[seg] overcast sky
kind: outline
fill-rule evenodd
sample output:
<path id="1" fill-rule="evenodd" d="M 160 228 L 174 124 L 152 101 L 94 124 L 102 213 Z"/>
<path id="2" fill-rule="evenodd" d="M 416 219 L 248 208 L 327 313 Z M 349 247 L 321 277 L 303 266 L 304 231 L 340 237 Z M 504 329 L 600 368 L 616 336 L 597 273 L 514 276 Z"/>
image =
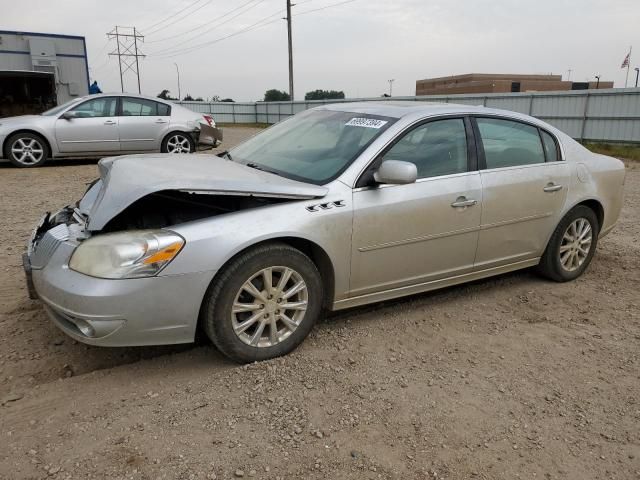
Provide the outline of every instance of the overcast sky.
<path id="1" fill-rule="evenodd" d="M 558 73 L 577 81 L 593 80 L 596 74 L 622 88 L 626 71 L 619 68 L 631 44 L 636 46 L 629 77 L 630 87 L 636 81 L 633 67 L 640 66 L 640 0 L 525 0 L 357 0 L 306 14 L 302 13 L 339 3 L 345 0 L 298 0 L 293 19 L 294 60 L 296 99 L 302 99 L 305 92 L 318 88 L 344 90 L 348 97 L 378 96 L 389 90 L 388 79 L 394 78 L 393 95 L 414 95 L 416 79 L 466 73 Z M 0 29 L 79 35 L 86 37 L 91 78 L 97 80 L 104 91 L 120 91 L 117 60 L 106 56 L 116 45 L 107 41 L 106 33 L 117 25 L 136 26 L 146 38 L 140 49 L 148 56 L 141 62 L 142 94 L 155 95 L 165 88 L 177 95 L 175 61 L 179 65 L 182 95 L 231 97 L 237 101 L 261 100 L 266 89 L 274 88 L 288 90 L 288 71 L 286 21 L 278 19 L 284 15 L 285 0 L 20 0 L 0 0 Z M 133 74 L 125 78 L 125 91 L 137 90 Z M 271 24 L 243 32 L 262 20 Z M 238 34 L 200 48 L 196 47 L 232 34 Z"/>

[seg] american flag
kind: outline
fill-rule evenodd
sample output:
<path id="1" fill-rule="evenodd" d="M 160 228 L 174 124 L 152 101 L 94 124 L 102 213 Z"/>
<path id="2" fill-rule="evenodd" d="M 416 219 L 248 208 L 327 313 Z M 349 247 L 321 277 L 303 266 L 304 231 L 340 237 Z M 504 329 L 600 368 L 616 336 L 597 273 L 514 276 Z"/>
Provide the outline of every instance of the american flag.
<path id="1" fill-rule="evenodd" d="M 631 52 L 629 52 L 625 58 L 621 66 L 621 68 L 625 68 L 629 66 L 630 62 L 630 58 Z"/>

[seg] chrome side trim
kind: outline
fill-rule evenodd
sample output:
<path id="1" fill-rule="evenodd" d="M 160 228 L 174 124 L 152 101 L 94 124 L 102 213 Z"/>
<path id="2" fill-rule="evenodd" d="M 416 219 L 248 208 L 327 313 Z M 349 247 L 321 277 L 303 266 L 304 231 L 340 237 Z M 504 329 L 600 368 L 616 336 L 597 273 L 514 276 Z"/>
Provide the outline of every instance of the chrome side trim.
<path id="1" fill-rule="evenodd" d="M 492 268 L 451 277 L 393 289 L 358 296 L 337 301 L 333 303 L 332 310 L 339 310 L 402 297 L 464 283 L 505 273 L 537 265 L 541 261 L 539 257 L 493 268 Z"/>
<path id="2" fill-rule="evenodd" d="M 429 235 L 402 240 L 394 241 L 381 244 L 362 247 L 358 247 L 358 251 L 363 252 L 371 251 L 391 247 L 426 241 L 434 239 L 447 237 L 465 233 L 468 233 L 480 230 L 480 226 L 474 227 L 436 234 Z"/>
<path id="3" fill-rule="evenodd" d="M 548 217 L 554 214 L 552 212 L 546 212 L 548 213 L 539 214 L 521 218 L 508 220 L 491 224 L 481 225 L 481 226 L 441 233 L 390 242 L 380 244 L 361 247 L 357 248 L 359 252 L 366 252 L 391 247 L 426 241 L 434 239 L 443 238 L 460 234 L 469 233 L 476 231 L 490 229 L 504 226 Z"/>
<path id="4" fill-rule="evenodd" d="M 518 223 L 539 219 L 546 218 L 552 216 L 554 212 L 548 212 L 529 216 L 516 219 L 507 220 L 490 224 L 481 225 L 480 230 L 485 230 Z"/>

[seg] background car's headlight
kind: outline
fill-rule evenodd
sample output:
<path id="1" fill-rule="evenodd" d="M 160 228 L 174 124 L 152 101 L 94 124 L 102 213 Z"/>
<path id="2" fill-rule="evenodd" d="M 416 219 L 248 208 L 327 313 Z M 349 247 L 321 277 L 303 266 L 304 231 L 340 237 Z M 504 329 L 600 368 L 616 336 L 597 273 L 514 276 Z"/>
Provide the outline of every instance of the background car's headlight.
<path id="1" fill-rule="evenodd" d="M 184 239 L 175 233 L 162 230 L 139 230 L 135 231 L 97 235 L 81 243 L 74 252 L 69 263 L 71 269 L 81 273 L 100 278 L 115 279 L 148 277 L 156 274 L 176 256 L 184 245 Z"/>

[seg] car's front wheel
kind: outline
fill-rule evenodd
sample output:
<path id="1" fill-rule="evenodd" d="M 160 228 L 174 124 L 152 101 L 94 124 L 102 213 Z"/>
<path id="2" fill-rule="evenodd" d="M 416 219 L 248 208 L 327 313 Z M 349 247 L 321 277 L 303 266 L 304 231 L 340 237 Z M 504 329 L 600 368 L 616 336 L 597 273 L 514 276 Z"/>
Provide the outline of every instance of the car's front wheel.
<path id="1" fill-rule="evenodd" d="M 239 362 L 248 362 L 264 360 L 287 354 L 296 348 L 310 332 L 322 310 L 323 287 L 320 275 L 314 263 L 303 253 L 289 245 L 277 243 L 260 246 L 243 253 L 232 261 L 213 282 L 204 301 L 201 320 L 205 331 L 216 347 L 229 358 Z"/>
<path id="2" fill-rule="evenodd" d="M 173 132 L 166 136 L 162 143 L 161 149 L 162 153 L 193 153 L 196 148 L 194 140 L 189 134 L 182 132 Z"/>
<path id="3" fill-rule="evenodd" d="M 7 140 L 5 150 L 5 157 L 8 158 L 13 165 L 22 168 L 27 168 L 40 166 L 45 163 L 49 155 L 49 150 L 46 142 L 38 135 L 26 132 L 13 135 Z"/>
<path id="4" fill-rule="evenodd" d="M 551 237 L 538 267 L 538 271 L 544 276 L 558 282 L 564 282 L 572 280 L 578 277 L 586 270 L 592 259 L 596 249 L 599 231 L 598 218 L 592 209 L 583 205 L 579 205 L 568 212 L 558 225 Z"/>

